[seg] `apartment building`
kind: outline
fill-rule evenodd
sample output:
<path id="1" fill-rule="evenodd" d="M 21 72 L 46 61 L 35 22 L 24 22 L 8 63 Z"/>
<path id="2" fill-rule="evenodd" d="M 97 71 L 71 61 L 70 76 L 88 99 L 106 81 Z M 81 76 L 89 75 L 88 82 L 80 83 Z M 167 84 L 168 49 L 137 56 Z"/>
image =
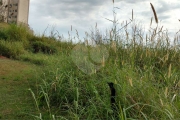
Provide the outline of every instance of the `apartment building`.
<path id="1" fill-rule="evenodd" d="M 29 4 L 30 0 L 0 0 L 1 4 L 2 2 L 1 8 L 0 10 L 2 11 L 1 14 L 1 16 L 3 16 L 4 21 L 8 23 L 18 23 L 16 24 L 21 23 L 28 24 L 29 8 Z"/>

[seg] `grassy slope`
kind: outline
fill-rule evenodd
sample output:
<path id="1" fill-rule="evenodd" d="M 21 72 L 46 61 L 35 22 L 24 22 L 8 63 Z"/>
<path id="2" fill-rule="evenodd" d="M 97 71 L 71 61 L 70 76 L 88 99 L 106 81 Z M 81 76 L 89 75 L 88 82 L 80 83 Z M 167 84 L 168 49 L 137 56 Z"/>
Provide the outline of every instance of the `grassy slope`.
<path id="1" fill-rule="evenodd" d="M 31 116 L 26 115 L 26 113 L 34 113 L 35 109 L 34 108 L 33 99 L 29 91 L 28 92 L 28 88 L 33 88 L 33 85 L 35 85 L 35 79 L 32 78 L 34 77 L 33 75 L 35 70 L 33 65 L 18 61 L 16 61 L 8 59 L 0 59 L 0 118 L 3 119 L 33 119 L 29 117 Z"/>
<path id="2" fill-rule="evenodd" d="M 117 91 L 117 95 L 116 100 L 117 106 L 122 108 L 117 113 L 122 120 L 133 119 L 149 119 L 154 120 L 163 119 L 170 119 L 172 120 L 180 118 L 179 112 L 180 112 L 179 96 L 180 90 L 180 73 L 179 69 L 180 67 L 180 54 L 179 50 L 170 50 L 163 46 L 163 43 L 151 48 L 141 46 L 140 44 L 131 44 L 124 46 L 119 43 L 112 42 L 112 43 L 106 46 L 109 54 L 108 58 L 105 62 L 105 66 L 94 74 L 89 75 L 82 72 L 79 67 L 83 68 L 87 61 L 80 55 L 76 61 L 81 64 L 78 68 L 73 62 L 71 53 L 74 46 L 67 42 L 58 42 L 44 37 L 30 36 L 23 32 L 25 30 L 11 25 L 9 32 L 6 31 L 2 34 L 9 36 L 7 40 L 2 40 L 3 52 L 7 54 L 13 51 L 18 51 L 12 54 L 17 59 L 32 63 L 32 64 L 4 59 L 0 61 L 0 99 L 0 117 L 3 119 L 32 119 L 31 117 L 25 114 L 26 113 L 39 116 L 41 114 L 44 120 L 52 119 L 51 115 L 55 115 L 57 119 L 87 119 L 91 120 L 96 119 L 115 119 L 110 103 L 110 94 L 107 82 L 113 82 Z M 39 53 L 35 54 L 30 50 L 32 49 L 36 50 L 40 46 L 43 48 L 57 48 L 58 53 L 54 55 L 50 55 Z M 31 88 L 38 98 L 39 112 L 34 104 L 34 100 L 27 88 Z M 35 65 L 41 66 L 43 75 L 35 70 L 36 66 Z M 97 48 L 93 47 L 96 50 L 91 57 L 93 58 L 98 57 L 98 53 Z M 87 51 L 83 52 L 80 48 L 78 52 L 86 57 Z M 24 50 L 28 50 L 23 54 L 18 54 L 22 49 Z M 40 80 L 40 86 L 37 87 L 36 81 Z M 37 45 L 37 48 L 34 48 L 29 43 L 34 43 L 33 45 Z M 20 38 L 14 39 L 17 35 L 17 32 Z M 35 71 L 37 74 L 38 78 L 36 78 Z M 23 49 L 21 42 L 24 44 Z M 31 49 L 27 49 L 28 47 L 32 47 Z M 164 40 L 162 35 L 162 41 Z M 10 33 L 15 33 L 11 35 Z"/>
<path id="3" fill-rule="evenodd" d="M 57 116 L 61 116 L 72 119 L 79 118 L 92 118 L 92 117 L 101 119 L 108 118 L 109 114 L 104 114 L 104 111 L 110 112 L 109 97 L 109 89 L 105 80 L 115 82 L 117 87 L 118 97 L 117 101 L 122 100 L 125 109 L 132 105 L 140 103 L 137 107 L 133 107 L 127 111 L 129 118 L 145 118 L 140 113 L 142 110 L 148 117 L 146 118 L 157 118 L 166 119 L 168 115 L 165 111 L 170 111 L 174 117 L 171 118 L 179 118 L 178 112 L 179 110 L 179 94 L 177 97 L 172 104 L 171 101 L 175 91 L 170 91 L 174 83 L 170 82 L 171 81 L 176 81 L 177 83 L 179 77 L 178 62 L 172 62 L 172 77 L 169 82 L 164 87 L 164 82 L 160 80 L 163 78 L 159 74 L 153 70 L 154 66 L 149 60 L 156 56 L 153 53 L 149 52 L 147 56 L 135 58 L 144 62 L 138 65 L 135 68 L 129 64 L 134 61 L 132 54 L 138 53 L 137 51 L 127 52 L 125 50 L 117 52 L 119 57 L 123 57 L 122 60 L 114 61 L 114 55 L 109 56 L 110 60 L 106 64 L 105 68 L 104 68 L 96 74 L 90 76 L 82 73 L 73 63 L 70 55 L 64 52 L 61 54 L 57 55 L 29 54 L 21 55 L 20 59 L 35 63 L 32 65 L 24 62 L 1 59 L 0 64 L 0 84 L 1 86 L 0 91 L 2 99 L 0 105 L 1 118 L 5 119 L 33 119 L 24 113 L 35 115 L 39 115 L 37 112 L 32 96 L 27 89 L 30 88 L 35 88 L 36 84 L 36 80 L 41 80 L 45 78 L 43 76 L 39 79 L 34 78 L 34 71 L 35 67 L 34 64 L 44 63 L 43 71 L 48 84 L 40 83 L 44 88 L 44 93 L 45 92 L 50 95 L 57 95 L 58 98 L 64 100 L 64 98 L 58 96 L 65 95 L 68 100 L 76 101 L 76 98 L 79 98 L 79 103 L 78 111 L 84 109 L 86 110 L 81 113 L 76 112 L 74 104 L 65 101 L 60 107 L 62 109 L 56 108 L 55 113 L 52 106 L 51 109 L 52 114 L 56 114 Z M 40 107 L 43 117 L 48 118 L 49 114 L 44 113 L 50 110 L 45 109 L 46 105 Z M 166 79 L 169 65 L 167 67 L 160 69 Z M 64 104 L 70 107 L 65 114 L 61 112 Z M 177 55 L 178 58 L 168 58 L 171 60 L 179 61 L 179 55 Z M 168 97 L 165 99 L 166 92 L 165 92 L 168 87 Z M 142 71 L 139 69 L 134 69 L 141 67 L 141 64 L 143 65 Z M 145 106 L 145 104 L 154 106 L 156 107 L 151 107 Z M 56 91 L 52 92 L 54 85 Z M 159 53 L 159 56 L 164 54 L 167 53 Z M 145 53 L 142 50 L 139 54 Z M 173 78 L 175 74 L 178 78 Z M 39 93 L 43 90 L 39 89 Z M 36 89 L 32 91 L 36 93 Z M 80 103 L 88 103 L 84 105 Z M 48 85 L 48 90 L 45 89 Z M 158 113 L 154 113 L 155 110 Z"/>

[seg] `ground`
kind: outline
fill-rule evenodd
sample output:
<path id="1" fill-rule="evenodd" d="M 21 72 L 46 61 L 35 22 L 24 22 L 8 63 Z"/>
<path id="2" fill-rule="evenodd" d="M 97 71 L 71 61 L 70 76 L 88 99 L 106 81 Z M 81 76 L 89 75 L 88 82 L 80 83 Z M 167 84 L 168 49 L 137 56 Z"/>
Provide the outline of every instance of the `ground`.
<path id="1" fill-rule="evenodd" d="M 33 99 L 29 90 L 28 89 L 33 87 L 35 80 L 31 79 L 35 76 L 32 76 L 35 70 L 32 64 L 27 63 L 13 60 L 8 59 L 8 58 L 1 56 L 0 57 L 0 119 L 31 119 L 30 115 L 27 114 L 33 114 L 35 111 L 35 107 Z"/>

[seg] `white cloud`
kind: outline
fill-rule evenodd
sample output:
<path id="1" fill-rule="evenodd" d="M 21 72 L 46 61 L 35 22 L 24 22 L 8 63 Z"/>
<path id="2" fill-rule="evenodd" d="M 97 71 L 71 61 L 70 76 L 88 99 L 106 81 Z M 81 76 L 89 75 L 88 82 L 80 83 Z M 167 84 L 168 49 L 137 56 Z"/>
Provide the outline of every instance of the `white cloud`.
<path id="1" fill-rule="evenodd" d="M 85 31 L 89 31 L 97 22 L 99 29 L 103 30 L 111 28 L 112 24 L 110 21 L 104 19 L 104 18 L 113 19 L 112 9 L 113 7 L 112 0 L 93 0 L 89 1 L 81 0 L 60 0 L 62 1 L 56 0 L 31 0 L 30 12 L 29 21 L 30 26 L 38 33 L 43 33 L 48 25 L 54 25 L 58 31 L 66 36 L 68 31 L 70 31 L 70 27 L 72 24 L 73 29 L 77 29 L 82 37 Z M 131 19 L 132 15 L 131 12 L 133 8 L 134 14 L 134 18 L 141 23 L 147 28 L 149 27 L 151 17 L 153 17 L 153 13 L 150 6 L 150 1 L 154 6 L 161 24 L 166 28 L 170 29 L 172 31 L 177 31 L 180 27 L 180 22 L 177 20 L 180 19 L 179 11 L 180 13 L 179 7 L 180 5 L 179 0 L 153 0 L 149 1 L 139 0 L 115 0 L 115 6 L 121 9 L 116 9 L 117 14 L 117 18 L 119 21 L 119 23 Z"/>

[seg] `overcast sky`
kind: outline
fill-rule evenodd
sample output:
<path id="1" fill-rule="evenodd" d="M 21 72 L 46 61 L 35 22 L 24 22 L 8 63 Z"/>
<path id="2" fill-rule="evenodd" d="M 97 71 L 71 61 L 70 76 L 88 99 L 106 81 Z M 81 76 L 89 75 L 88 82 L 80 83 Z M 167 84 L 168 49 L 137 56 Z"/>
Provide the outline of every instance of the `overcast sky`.
<path id="1" fill-rule="evenodd" d="M 90 32 L 97 22 L 98 27 L 103 33 L 106 29 L 110 29 L 112 27 L 112 23 L 104 18 L 113 19 L 113 5 L 112 0 L 30 0 L 29 24 L 36 34 L 42 34 L 48 26 L 49 29 L 45 32 L 48 34 L 53 25 L 57 31 L 67 37 L 69 31 L 71 31 L 71 24 L 72 26 L 72 34 L 76 34 L 75 30 L 77 29 L 81 37 L 83 36 L 85 31 Z M 115 0 L 114 6 L 121 9 L 116 9 L 117 14 L 117 18 L 120 23 L 127 20 L 131 19 L 131 12 L 133 8 L 134 13 L 134 17 L 137 22 L 139 22 L 147 29 L 149 28 L 150 20 L 153 15 L 150 5 L 150 1 L 154 6 L 156 11 L 161 25 L 168 29 L 172 34 L 176 32 L 180 29 L 180 23 L 178 19 L 180 19 L 180 0 L 150 0 L 152 1 L 146 0 Z M 155 24 L 155 21 L 152 22 Z"/>

